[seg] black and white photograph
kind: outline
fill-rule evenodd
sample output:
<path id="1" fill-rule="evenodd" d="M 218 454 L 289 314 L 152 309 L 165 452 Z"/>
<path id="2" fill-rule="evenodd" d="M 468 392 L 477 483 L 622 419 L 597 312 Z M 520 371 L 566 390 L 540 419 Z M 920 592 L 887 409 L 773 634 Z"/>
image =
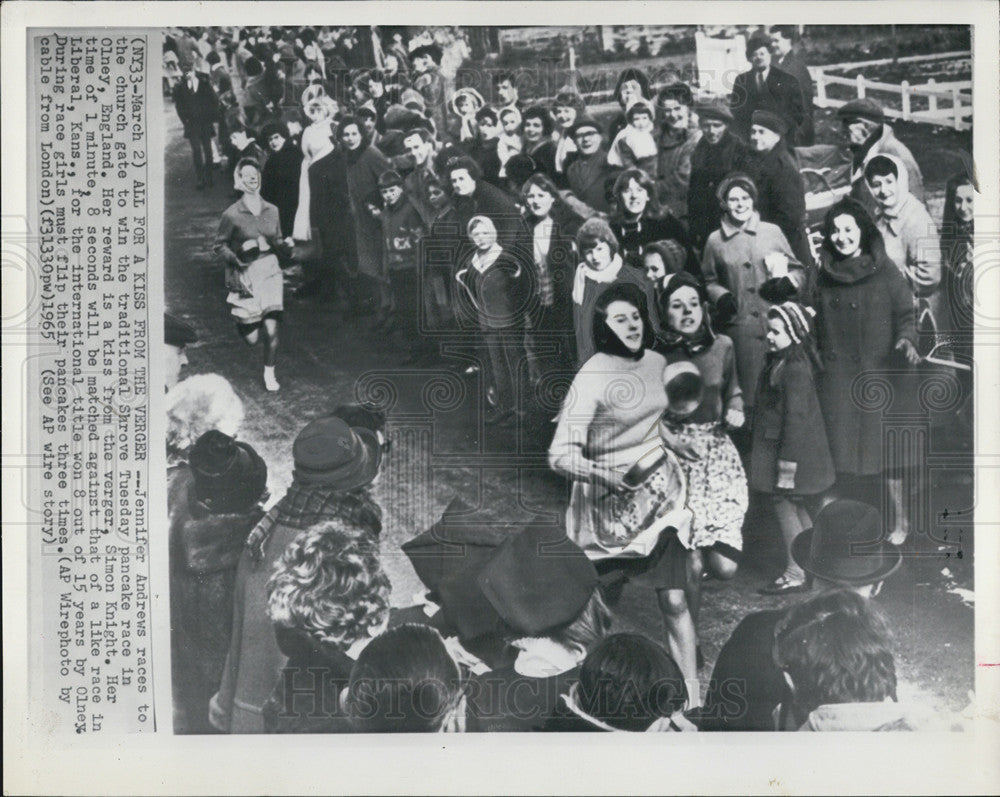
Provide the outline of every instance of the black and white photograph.
<path id="1" fill-rule="evenodd" d="M 994 409 L 1000 384 L 1000 9 L 984 0 L 533 2 L 453 0 L 149 3 L 14 0 L 3 5 L 3 495 L 5 792 L 20 794 L 788 794 L 997 793 L 1000 789 L 1000 426 Z"/>
<path id="2" fill-rule="evenodd" d="M 165 148 L 165 342 L 179 371 L 167 374 L 173 704 L 175 733 L 552 732 L 909 730 L 958 728 L 973 685 L 974 621 L 972 255 L 975 195 L 970 27 L 785 25 L 522 27 L 304 26 L 167 28 L 162 36 Z"/>

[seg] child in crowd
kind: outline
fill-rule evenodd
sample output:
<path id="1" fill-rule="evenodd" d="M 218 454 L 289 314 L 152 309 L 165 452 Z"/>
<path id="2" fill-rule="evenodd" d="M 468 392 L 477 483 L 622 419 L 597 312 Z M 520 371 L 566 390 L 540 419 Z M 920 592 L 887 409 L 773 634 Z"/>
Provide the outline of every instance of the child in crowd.
<path id="1" fill-rule="evenodd" d="M 394 331 L 397 344 L 406 351 L 405 362 L 414 362 L 421 358 L 427 351 L 419 329 L 419 302 L 420 298 L 419 269 L 420 240 L 424 233 L 424 227 L 418 211 L 404 191 L 402 177 L 394 170 L 389 169 L 378 177 L 378 186 L 383 208 L 375 210 L 382 226 L 384 267 L 390 281 L 393 312 L 388 328 Z"/>
<path id="2" fill-rule="evenodd" d="M 608 223 L 598 218 L 590 218 L 578 229 L 576 241 L 578 251 L 583 260 L 577 267 L 572 292 L 574 329 L 576 340 L 578 366 L 586 362 L 596 351 L 592 333 L 593 313 L 599 296 L 613 284 L 622 283 L 633 283 L 645 293 L 650 314 L 650 322 L 655 333 L 660 331 L 653 287 L 638 270 L 625 267 L 619 251 L 619 243 Z"/>
<path id="3" fill-rule="evenodd" d="M 616 136 L 608 152 L 607 161 L 612 167 L 635 167 L 641 169 L 655 179 L 658 153 L 658 149 L 653 135 L 655 114 L 652 103 L 645 99 L 640 98 L 632 102 L 626 111 L 627 124 Z"/>
<path id="4" fill-rule="evenodd" d="M 763 594 L 781 594 L 805 591 L 809 588 L 804 572 L 790 555 L 792 540 L 813 523 L 803 500 L 821 493 L 833 485 L 835 473 L 815 384 L 816 374 L 822 369 L 813 341 L 812 310 L 792 301 L 771 307 L 767 314 L 769 353 L 758 384 L 754 415 L 750 470 L 752 489 L 771 495 L 784 544 L 787 564 L 784 572 L 773 582 L 760 590 Z"/>
<path id="5" fill-rule="evenodd" d="M 457 90 L 453 95 L 450 103 L 450 107 L 453 115 L 448 128 L 448 132 L 455 143 L 462 145 L 471 145 L 476 139 L 479 134 L 479 128 L 476 119 L 477 113 L 484 107 L 485 103 L 481 95 L 474 88 L 463 88 Z"/>
<path id="6" fill-rule="evenodd" d="M 351 672 L 349 684 L 344 701 L 352 731 L 372 733 L 464 732 L 466 706 L 459 667 L 451 656 L 439 632 L 425 625 L 404 624 L 387 631 L 369 643 L 361 652 Z"/>
<path id="7" fill-rule="evenodd" d="M 524 144 L 521 134 L 521 127 L 522 121 L 521 114 L 515 107 L 506 107 L 500 111 L 499 116 L 501 132 L 497 140 L 497 154 L 501 165 L 499 176 L 506 177 L 506 165 L 510 158 L 518 154 L 523 150 Z"/>

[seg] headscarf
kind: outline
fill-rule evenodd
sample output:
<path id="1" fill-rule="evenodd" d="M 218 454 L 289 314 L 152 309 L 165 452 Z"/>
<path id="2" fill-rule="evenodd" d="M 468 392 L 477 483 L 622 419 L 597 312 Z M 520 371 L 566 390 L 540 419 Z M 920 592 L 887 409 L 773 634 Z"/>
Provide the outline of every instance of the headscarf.
<path id="1" fill-rule="evenodd" d="M 461 142 L 477 139 L 478 134 L 478 126 L 475 116 L 476 112 L 485 106 L 485 101 L 478 91 L 470 87 L 457 89 L 453 94 L 450 103 L 451 108 L 460 121 L 460 128 L 459 137 Z M 463 96 L 468 97 L 471 101 L 472 106 L 471 113 L 467 115 L 460 113 L 457 106 L 457 101 Z"/>

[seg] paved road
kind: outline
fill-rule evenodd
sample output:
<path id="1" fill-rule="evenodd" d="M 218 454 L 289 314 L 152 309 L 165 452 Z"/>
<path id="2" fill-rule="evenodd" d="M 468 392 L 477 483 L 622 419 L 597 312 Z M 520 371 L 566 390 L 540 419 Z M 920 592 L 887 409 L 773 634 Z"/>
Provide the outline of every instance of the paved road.
<path id="1" fill-rule="evenodd" d="M 238 337 L 225 308 L 222 270 L 211 258 L 211 244 L 222 211 L 232 202 L 230 186 L 217 181 L 212 189 L 195 192 L 190 153 L 169 100 L 166 104 L 165 291 L 167 308 L 195 325 L 201 339 L 190 351 L 190 373 L 217 372 L 228 378 L 245 402 L 246 422 L 240 437 L 252 443 L 268 463 L 271 496 L 280 498 L 291 481 L 291 442 L 298 429 L 315 414 L 361 395 L 392 400 L 392 449 L 389 465 L 375 490 L 387 514 L 382 551 L 393 586 L 393 604 L 407 606 L 421 586 L 399 545 L 429 525 L 453 496 L 461 495 L 479 509 L 478 519 L 512 523 L 559 515 L 565 506 L 566 484 L 547 469 L 544 459 L 546 412 L 537 413 L 529 428 L 514 434 L 486 433 L 481 424 L 480 385 L 457 367 L 418 369 L 402 367 L 400 355 L 364 322 L 342 321 L 325 305 L 287 298 L 277 373 L 283 388 L 274 395 L 262 389 L 260 351 L 249 351 Z M 924 556 L 908 558 L 900 572 L 888 583 L 880 599 L 897 632 L 897 667 L 907 689 L 919 691 L 936 704 L 961 709 L 973 684 L 973 613 L 949 587 L 971 587 L 972 531 L 964 527 L 962 559 L 947 558 L 927 536 L 916 541 Z M 708 665 L 701 673 L 703 680 L 734 625 L 749 611 L 783 605 L 793 599 L 758 597 L 756 587 L 777 572 L 776 530 L 767 521 L 747 529 L 746 560 L 735 580 L 724 585 L 708 582 L 699 630 Z M 971 469 L 960 465 L 934 471 L 931 488 L 934 514 L 949 510 L 951 541 L 963 528 L 954 524 L 955 513 L 972 507 Z M 664 634 L 652 594 L 627 590 L 619 606 L 617 624 L 662 639 Z M 446 363 L 472 362 L 476 351 L 461 344 Z M 948 441 L 934 437 L 932 450 L 940 450 Z M 940 574 L 947 567 L 952 578 Z"/>

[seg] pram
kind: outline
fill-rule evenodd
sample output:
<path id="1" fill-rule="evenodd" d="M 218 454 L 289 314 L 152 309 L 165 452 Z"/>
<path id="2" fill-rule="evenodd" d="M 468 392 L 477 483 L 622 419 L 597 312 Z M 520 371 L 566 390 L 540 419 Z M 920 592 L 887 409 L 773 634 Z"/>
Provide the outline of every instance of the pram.
<path id="1" fill-rule="evenodd" d="M 793 155 L 805 186 L 805 198 L 809 243 L 814 259 L 818 259 L 819 246 L 822 242 L 821 226 L 827 210 L 840 199 L 850 194 L 851 190 L 852 157 L 850 151 L 836 145 L 821 144 L 813 146 L 793 148 Z"/>

